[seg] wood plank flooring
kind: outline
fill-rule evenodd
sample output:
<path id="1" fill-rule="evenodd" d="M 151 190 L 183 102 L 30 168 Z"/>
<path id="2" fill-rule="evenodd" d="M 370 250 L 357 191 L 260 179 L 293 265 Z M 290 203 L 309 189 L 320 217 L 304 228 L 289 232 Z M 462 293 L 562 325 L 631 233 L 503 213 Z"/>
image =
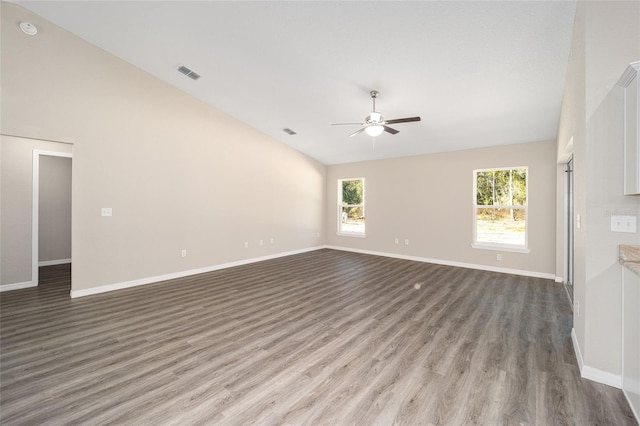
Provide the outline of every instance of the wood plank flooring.
<path id="1" fill-rule="evenodd" d="M 336 251 L 327 249 L 140 287 L 70 300 L 70 271 L 67 265 L 42 268 L 40 287 L 0 293 L 0 422 L 4 425 L 66 424 L 115 425 L 247 425 L 390 425 L 471 424 L 494 425 L 637 425 L 620 390 L 581 379 L 571 344 L 571 311 L 562 285 L 546 280 Z"/>

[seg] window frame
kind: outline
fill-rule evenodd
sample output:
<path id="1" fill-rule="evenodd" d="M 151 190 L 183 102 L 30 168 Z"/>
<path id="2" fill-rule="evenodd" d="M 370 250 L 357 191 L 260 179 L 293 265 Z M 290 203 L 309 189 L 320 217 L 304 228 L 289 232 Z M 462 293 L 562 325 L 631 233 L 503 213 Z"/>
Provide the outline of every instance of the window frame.
<path id="1" fill-rule="evenodd" d="M 337 179 L 337 235 L 342 236 L 361 238 L 366 238 L 366 182 L 364 177 L 358 177 L 356 178 L 341 178 Z M 350 204 L 346 207 L 362 207 L 363 215 L 365 217 L 364 232 L 351 232 L 342 230 L 342 210 L 343 206 L 342 201 L 342 186 L 344 181 L 362 181 L 362 204 Z"/>
<path id="2" fill-rule="evenodd" d="M 481 249 L 503 251 L 521 253 L 529 253 L 529 216 L 528 206 L 529 204 L 529 166 L 515 166 L 513 167 L 499 167 L 476 169 L 473 170 L 473 201 L 472 205 L 473 223 L 472 247 L 476 249 Z M 477 194 L 478 172 L 513 170 L 519 170 L 524 169 L 526 174 L 525 183 L 525 199 L 526 201 L 524 205 L 513 205 L 515 204 L 506 205 L 498 204 L 489 206 L 477 204 Z M 479 208 L 490 209 L 519 209 L 524 210 L 525 219 L 524 244 L 522 245 L 518 244 L 498 243 L 479 241 L 477 239 L 477 212 Z"/>

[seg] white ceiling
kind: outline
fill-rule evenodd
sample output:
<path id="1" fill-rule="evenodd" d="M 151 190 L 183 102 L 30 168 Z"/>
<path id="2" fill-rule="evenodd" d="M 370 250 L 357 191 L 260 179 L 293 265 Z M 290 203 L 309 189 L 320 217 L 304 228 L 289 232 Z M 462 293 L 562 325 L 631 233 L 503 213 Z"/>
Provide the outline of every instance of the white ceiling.
<path id="1" fill-rule="evenodd" d="M 22 6 L 165 81 L 247 123 L 266 134 L 326 164 L 332 164 L 554 139 L 557 129 L 575 11 L 575 1 L 406 1 L 283 1 L 199 1 L 68 2 L 58 1 L 18 1 Z M 376 108 L 388 119 L 421 115 L 422 122 L 397 124 L 398 135 L 383 134 L 374 140 L 363 133 L 351 139 L 347 136 L 359 127 L 329 126 L 341 122 L 361 122 L 371 109 L 369 90 L 380 90 Z M 194 82 L 175 70 L 183 64 L 203 76 Z M 290 137 L 280 129 L 291 128 L 298 134 Z"/>

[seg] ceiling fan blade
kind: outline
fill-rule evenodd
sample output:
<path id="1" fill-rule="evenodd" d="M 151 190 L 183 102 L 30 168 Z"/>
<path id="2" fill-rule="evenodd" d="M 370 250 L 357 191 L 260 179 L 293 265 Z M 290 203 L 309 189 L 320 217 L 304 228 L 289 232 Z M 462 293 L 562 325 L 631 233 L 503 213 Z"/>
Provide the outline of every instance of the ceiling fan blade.
<path id="1" fill-rule="evenodd" d="M 364 131 L 365 131 L 366 127 L 364 127 L 360 129 L 350 135 L 349 137 L 352 137 L 357 135 Z"/>
<path id="2" fill-rule="evenodd" d="M 398 119 L 386 120 L 386 124 L 393 124 L 409 122 L 421 121 L 421 119 L 418 115 L 417 117 L 413 117 L 405 118 Z"/>
<path id="3" fill-rule="evenodd" d="M 394 135 L 398 133 L 399 133 L 399 131 L 385 125 L 383 127 L 385 131 L 389 133 Z"/>
<path id="4" fill-rule="evenodd" d="M 343 126 L 354 125 L 358 125 L 360 126 L 365 124 L 363 123 L 335 123 L 330 125 L 335 126 Z"/>

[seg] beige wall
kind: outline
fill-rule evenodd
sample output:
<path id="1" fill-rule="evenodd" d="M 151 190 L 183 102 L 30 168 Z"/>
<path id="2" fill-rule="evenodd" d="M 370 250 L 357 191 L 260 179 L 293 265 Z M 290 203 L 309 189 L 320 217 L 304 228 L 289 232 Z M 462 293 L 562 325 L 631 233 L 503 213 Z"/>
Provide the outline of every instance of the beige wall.
<path id="1" fill-rule="evenodd" d="M 73 142 L 72 226 L 73 290 L 82 290 L 310 248 L 322 244 L 324 222 L 325 166 L 258 132 L 254 129 L 131 66 L 16 5 L 2 2 L 1 133 L 29 138 Z M 37 36 L 29 37 L 20 32 L 17 23 L 24 20 L 32 22 L 40 28 Z M 100 217 L 101 207 L 113 208 L 113 217 Z M 181 257 L 181 249 L 187 249 L 187 257 Z"/>
<path id="2" fill-rule="evenodd" d="M 71 187 L 72 177 L 71 173 L 72 165 L 70 158 L 42 155 L 39 161 L 39 214 L 38 227 L 39 231 L 38 242 L 38 262 L 55 262 L 64 263 L 71 258 Z"/>
<path id="3" fill-rule="evenodd" d="M 334 246 L 467 264 L 490 268 L 501 268 L 555 277 L 555 270 L 556 150 L 554 141 L 549 141 L 394 159 L 330 166 L 327 175 L 327 243 Z M 529 253 L 500 252 L 472 248 L 473 216 L 473 169 L 525 166 L 529 167 Z M 337 179 L 365 177 L 366 187 L 366 238 L 337 236 Z M 502 254 L 502 261 L 497 261 L 497 252 Z M 400 238 L 400 245 L 395 245 L 394 238 Z M 409 239 L 409 246 L 404 245 L 404 239 Z"/>
<path id="4" fill-rule="evenodd" d="M 575 212 L 581 216 L 582 227 L 575 229 L 575 289 L 574 304 L 581 307 L 574 311 L 574 323 L 575 337 L 586 368 L 582 373 L 614 384 L 621 372 L 621 274 L 617 250 L 618 244 L 639 244 L 640 240 L 638 234 L 610 232 L 610 215 L 615 214 L 629 214 L 640 216 L 640 198 L 623 195 L 623 156 L 622 89 L 615 85 L 629 63 L 640 59 L 640 2 L 593 2 L 585 1 L 578 4 L 569 69 L 564 97 L 558 142 L 559 161 L 563 160 L 563 152 L 573 151 L 575 166 Z M 573 146 L 567 148 L 569 136 L 573 135 Z"/>

